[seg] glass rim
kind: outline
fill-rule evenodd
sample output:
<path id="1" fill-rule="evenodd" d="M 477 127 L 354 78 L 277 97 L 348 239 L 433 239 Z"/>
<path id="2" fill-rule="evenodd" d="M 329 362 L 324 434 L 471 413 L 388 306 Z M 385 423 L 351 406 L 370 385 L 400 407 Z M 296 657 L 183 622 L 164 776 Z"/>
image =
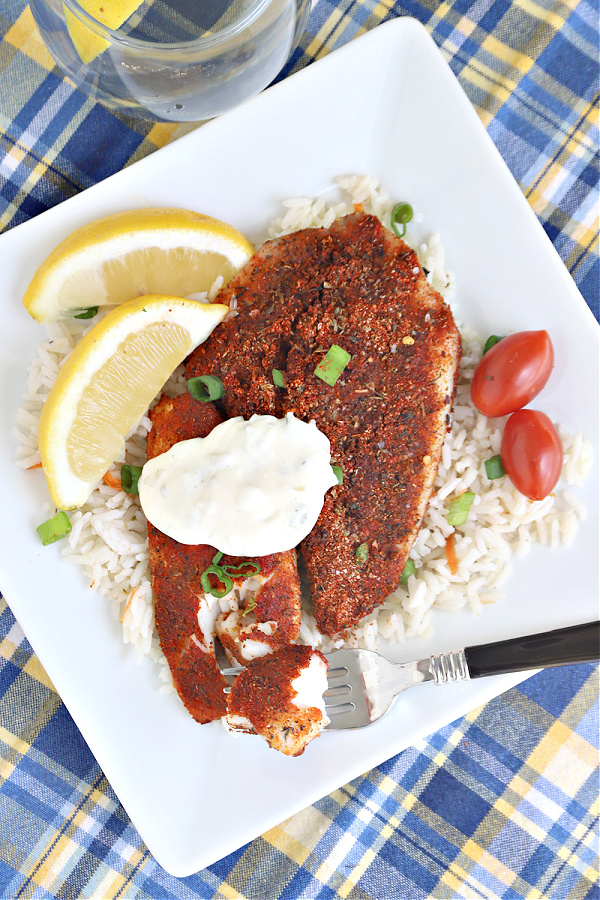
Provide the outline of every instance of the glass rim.
<path id="1" fill-rule="evenodd" d="M 270 4 L 273 0 L 260 0 L 241 18 L 231 25 L 218 32 L 218 35 L 204 36 L 185 41 L 163 42 L 154 42 L 126 35 L 101 23 L 91 14 L 84 9 L 77 0 L 63 0 L 63 4 L 80 21 L 94 32 L 112 44 L 119 44 L 123 46 L 138 49 L 150 50 L 153 54 L 168 53 L 178 50 L 207 49 L 219 46 L 229 40 L 236 35 L 261 13 L 263 9 Z M 142 5 L 145 0 L 140 0 L 138 7 Z"/>

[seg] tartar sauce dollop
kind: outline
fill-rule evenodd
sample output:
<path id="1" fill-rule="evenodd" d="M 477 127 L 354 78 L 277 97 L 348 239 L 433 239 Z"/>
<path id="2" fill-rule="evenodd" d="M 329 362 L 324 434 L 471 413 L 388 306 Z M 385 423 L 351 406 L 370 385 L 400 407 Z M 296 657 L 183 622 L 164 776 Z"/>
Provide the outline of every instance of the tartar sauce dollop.
<path id="1" fill-rule="evenodd" d="M 155 457 L 145 464 L 138 484 L 141 506 L 148 520 L 163 533 L 184 544 L 208 544 L 227 554 L 237 556 L 261 556 L 294 548 L 313 529 L 323 505 L 325 492 L 338 482 L 331 466 L 329 439 L 312 422 L 306 423 L 289 413 L 281 419 L 266 415 L 254 415 L 248 420 L 238 417 L 225 421 L 214 428 L 207 437 L 181 441 L 165 453 Z"/>

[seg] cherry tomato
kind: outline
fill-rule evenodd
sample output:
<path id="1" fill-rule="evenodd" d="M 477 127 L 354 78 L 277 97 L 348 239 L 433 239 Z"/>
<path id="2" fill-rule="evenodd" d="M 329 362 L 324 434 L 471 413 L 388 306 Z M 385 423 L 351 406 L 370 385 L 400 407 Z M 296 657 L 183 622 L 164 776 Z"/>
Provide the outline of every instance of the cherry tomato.
<path id="1" fill-rule="evenodd" d="M 557 431 L 551 420 L 542 412 L 530 409 L 522 409 L 512 414 L 506 423 L 501 442 L 501 457 L 504 468 L 510 479 L 519 492 L 531 500 L 541 500 L 551 492 L 560 477 L 563 459 L 563 447 Z"/>
<path id="2" fill-rule="evenodd" d="M 506 336 L 497 343 L 482 357 L 475 371 L 471 387 L 471 398 L 478 410 L 487 416 L 494 417 L 507 415 L 525 406 L 539 393 L 548 381 L 554 362 L 553 348 L 549 335 L 546 331 L 525 331 Z"/>

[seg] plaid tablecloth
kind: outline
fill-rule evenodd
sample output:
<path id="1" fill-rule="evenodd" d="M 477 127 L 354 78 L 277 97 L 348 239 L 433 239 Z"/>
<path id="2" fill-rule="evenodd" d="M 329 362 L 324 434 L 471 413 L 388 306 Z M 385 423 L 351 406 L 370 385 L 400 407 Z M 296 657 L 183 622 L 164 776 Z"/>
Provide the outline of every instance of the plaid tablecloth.
<path id="1" fill-rule="evenodd" d="M 0 602 L 0 896 L 7 898 L 245 898 L 259 900 L 344 897 L 353 900 L 419 900 L 423 898 L 546 898 L 569 900 L 598 897 L 598 667 L 589 664 L 542 672 L 317 803 L 211 867 L 183 880 L 168 875 L 149 854 L 63 705 L 9 609 Z M 321 0 L 313 7 L 306 32 L 283 77 L 392 17 L 410 14 L 424 23 L 443 52 L 596 317 L 599 311 L 598 182 L 598 3 L 554 0 L 458 0 L 454 3 Z M 149 123 L 117 117 L 87 98 L 64 79 L 41 42 L 25 0 L 1 0 L 0 15 L 0 228 L 8 229 L 106 177 L 194 127 Z"/>

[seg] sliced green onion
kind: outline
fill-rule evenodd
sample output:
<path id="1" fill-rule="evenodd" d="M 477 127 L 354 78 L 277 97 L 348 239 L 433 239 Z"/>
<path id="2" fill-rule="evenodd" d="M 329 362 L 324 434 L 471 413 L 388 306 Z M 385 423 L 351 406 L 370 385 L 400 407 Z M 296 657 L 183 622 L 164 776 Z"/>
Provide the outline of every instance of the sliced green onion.
<path id="1" fill-rule="evenodd" d="M 362 567 L 367 561 L 369 554 L 368 544 L 366 542 L 362 542 L 356 549 L 355 554 L 357 564 Z"/>
<path id="2" fill-rule="evenodd" d="M 218 551 L 215 555 L 212 560 L 212 565 L 218 565 L 223 555 L 222 551 Z"/>
<path id="3" fill-rule="evenodd" d="M 284 376 L 282 371 L 274 368 L 272 372 L 273 383 L 280 388 L 285 388 L 285 383 Z"/>
<path id="4" fill-rule="evenodd" d="M 462 525 L 467 519 L 470 508 L 475 498 L 474 492 L 464 491 L 459 497 L 452 500 L 449 506 L 447 520 L 449 525 L 456 527 Z"/>
<path id="5" fill-rule="evenodd" d="M 413 560 L 407 559 L 403 570 L 401 575 L 400 582 L 401 585 L 406 585 L 410 576 L 416 574 L 416 566 Z"/>
<path id="6" fill-rule="evenodd" d="M 56 515 L 42 523 L 36 530 L 44 546 L 48 545 L 65 537 L 72 529 L 71 523 L 66 512 L 60 510 Z"/>
<path id="7" fill-rule="evenodd" d="M 406 232 L 406 225 L 413 217 L 413 209 L 411 205 L 405 202 L 399 202 L 393 209 L 391 215 L 391 225 L 392 229 L 397 236 L 403 238 Z M 401 232 L 397 226 L 400 225 L 402 229 Z"/>
<path id="8" fill-rule="evenodd" d="M 484 355 L 496 344 L 502 340 L 503 336 L 494 335 L 490 335 L 487 340 L 484 346 L 483 353 L 482 355 Z"/>
<path id="9" fill-rule="evenodd" d="M 251 612 L 257 607 L 257 602 L 254 596 L 251 596 L 246 603 L 242 616 L 244 617 Z"/>
<path id="10" fill-rule="evenodd" d="M 99 307 L 95 305 L 94 307 L 78 309 L 72 311 L 73 318 L 80 319 L 89 319 L 94 317 L 98 313 Z"/>
<path id="11" fill-rule="evenodd" d="M 500 455 L 495 455 L 485 461 L 485 468 L 487 477 L 491 480 L 501 477 L 506 474 Z"/>
<path id="12" fill-rule="evenodd" d="M 200 580 L 205 593 L 210 594 L 217 598 L 223 597 L 231 591 L 233 587 L 232 581 L 219 565 L 212 565 L 207 567 L 201 575 Z M 211 574 L 216 576 L 224 587 L 219 589 L 211 584 L 210 577 Z"/>
<path id="13" fill-rule="evenodd" d="M 325 356 L 314 370 L 314 374 L 330 386 L 333 386 L 351 358 L 351 355 L 345 350 L 339 346 L 334 344 L 330 348 Z"/>
<path id="14" fill-rule="evenodd" d="M 341 466 L 331 466 L 333 472 L 337 479 L 339 485 L 343 485 L 343 470 Z"/>
<path id="15" fill-rule="evenodd" d="M 224 388 L 221 379 L 216 376 L 206 375 L 202 375 L 187 380 L 187 387 L 188 391 L 193 398 L 200 402 L 207 402 L 220 399 L 224 394 Z"/>
<path id="16" fill-rule="evenodd" d="M 261 569 L 260 564 L 250 560 L 245 560 L 235 565 L 229 564 L 222 567 L 223 572 L 232 577 L 244 579 L 249 578 L 256 574 L 260 573 Z M 242 571 L 242 568 L 251 567 L 251 571 Z"/>
<path id="17" fill-rule="evenodd" d="M 138 482 L 142 472 L 142 467 L 127 465 L 123 465 L 121 468 L 121 482 L 123 490 L 128 493 L 135 495 L 139 494 L 138 487 Z"/>

